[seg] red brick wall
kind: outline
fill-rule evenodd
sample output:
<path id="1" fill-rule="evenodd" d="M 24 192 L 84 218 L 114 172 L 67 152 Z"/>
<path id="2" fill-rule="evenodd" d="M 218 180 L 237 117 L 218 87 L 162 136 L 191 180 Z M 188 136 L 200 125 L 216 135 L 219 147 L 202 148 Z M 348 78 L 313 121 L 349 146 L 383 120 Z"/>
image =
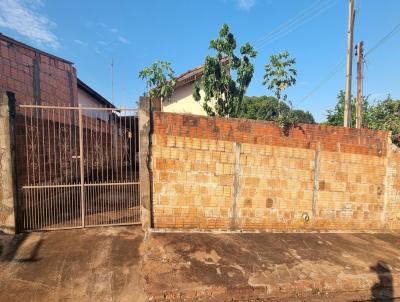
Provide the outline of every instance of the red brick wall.
<path id="1" fill-rule="evenodd" d="M 17 105 L 24 104 L 52 105 L 65 106 L 75 106 L 78 104 L 77 91 L 77 80 L 76 71 L 73 64 L 29 47 L 4 37 L 0 36 L 0 90 L 7 91 L 12 91 L 15 95 Z M 36 125 L 42 129 L 42 123 L 34 123 L 35 110 L 28 108 L 21 108 L 16 106 L 16 149 L 18 186 L 27 185 L 27 179 L 29 171 L 28 162 L 30 162 L 31 167 L 36 166 L 29 157 L 27 160 L 27 153 L 34 161 L 37 157 L 33 154 L 29 154 L 30 150 L 26 145 L 27 137 L 26 132 L 28 128 Z M 60 129 L 65 127 L 65 121 L 70 119 L 69 115 L 62 114 L 60 110 L 39 110 L 40 115 L 46 123 L 46 128 L 52 129 L 54 125 L 64 125 Z M 41 139 L 35 143 L 37 146 L 53 144 L 59 145 L 59 141 L 51 141 L 49 137 L 45 136 L 45 140 L 36 136 L 28 135 L 33 140 Z M 46 169 L 41 168 L 41 174 L 53 170 L 54 164 L 47 163 Z M 52 174 L 47 173 L 47 177 L 57 178 L 62 173 L 60 168 Z M 34 77 L 36 77 L 36 82 L 40 88 L 35 94 L 34 89 Z M 43 182 L 43 174 L 41 180 L 35 179 L 36 183 Z M 45 161 L 44 156 L 39 156 L 40 161 Z M 77 115 L 74 120 L 77 124 Z M 37 68 L 34 67 L 36 61 Z"/>
<path id="2" fill-rule="evenodd" d="M 296 230 L 303 229 L 326 230 L 350 230 L 398 228 L 400 224 L 396 222 L 400 217 L 399 201 L 390 197 L 396 194 L 400 184 L 394 176 L 398 169 L 392 151 L 388 149 L 388 133 L 383 131 L 349 129 L 322 125 L 301 125 L 286 132 L 269 122 L 216 118 L 156 112 L 154 117 L 153 180 L 154 191 L 153 202 L 154 227 L 168 228 L 215 229 L 262 230 Z M 310 218 L 304 221 L 305 214 Z"/>
<path id="3" fill-rule="evenodd" d="M 18 104 L 34 104 L 34 91 L 33 87 L 34 75 L 34 60 L 38 61 L 40 85 L 40 97 L 42 105 L 66 105 L 77 104 L 77 82 L 76 71 L 72 64 L 41 53 L 18 43 L 13 43 L 6 39 L 4 41 L 0 36 L 0 90 L 11 91 L 15 93 Z M 69 76 L 73 84 L 70 84 Z"/>

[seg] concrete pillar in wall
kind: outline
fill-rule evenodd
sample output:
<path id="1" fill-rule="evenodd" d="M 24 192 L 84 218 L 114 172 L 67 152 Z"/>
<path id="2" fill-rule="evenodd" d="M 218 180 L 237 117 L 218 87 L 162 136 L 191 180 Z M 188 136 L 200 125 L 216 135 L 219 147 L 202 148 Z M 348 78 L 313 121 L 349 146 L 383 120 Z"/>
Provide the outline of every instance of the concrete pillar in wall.
<path id="1" fill-rule="evenodd" d="M 15 101 L 14 94 L 7 92 L 0 92 L 0 231 L 5 233 L 14 234 L 16 231 L 15 206 L 16 208 L 16 188 L 15 165 L 15 155 L 14 150 L 15 146 L 14 141 L 14 125 L 13 123 L 15 111 Z"/>
<path id="2" fill-rule="evenodd" d="M 152 227 L 152 188 L 153 184 L 152 179 L 152 157 L 151 153 L 152 141 L 151 139 L 153 123 L 151 111 L 152 111 L 150 99 L 147 97 L 140 97 L 139 106 L 139 133 L 140 155 L 140 166 L 139 170 L 140 182 L 141 214 L 142 228 L 146 230 Z"/>

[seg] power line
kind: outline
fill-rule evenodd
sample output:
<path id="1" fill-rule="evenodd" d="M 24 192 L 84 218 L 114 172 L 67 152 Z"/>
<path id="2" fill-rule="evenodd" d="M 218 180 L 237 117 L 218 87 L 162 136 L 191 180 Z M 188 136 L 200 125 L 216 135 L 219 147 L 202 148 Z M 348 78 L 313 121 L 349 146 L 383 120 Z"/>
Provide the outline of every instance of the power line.
<path id="1" fill-rule="evenodd" d="M 283 23 L 268 33 L 263 37 L 257 40 L 254 44 L 256 48 L 259 44 L 260 45 L 266 41 L 271 36 L 283 30 L 284 30 L 299 18 L 304 16 L 317 6 L 320 2 L 319 0 L 315 2 L 311 5 L 311 6 L 303 10 L 294 17 Z"/>
<path id="2" fill-rule="evenodd" d="M 325 2 L 321 2 L 320 0 L 315 2 L 309 7 L 305 9 L 299 13 L 294 17 L 290 19 L 273 30 L 263 37 L 259 39 L 255 42 L 255 48 L 260 49 L 274 41 L 287 35 L 298 28 L 305 23 L 311 20 L 319 15 L 334 5 L 337 0 L 329 0 Z"/>
<path id="3" fill-rule="evenodd" d="M 345 57 L 343 57 L 341 61 L 335 66 L 333 70 L 324 77 L 314 88 L 297 103 L 297 106 L 301 104 L 317 91 L 326 83 L 334 77 L 338 72 L 345 62 Z M 400 31 L 400 23 L 399 23 L 388 33 L 377 42 L 364 56 L 364 58 L 369 54 L 370 54 Z"/>
<path id="4" fill-rule="evenodd" d="M 296 104 L 297 106 L 301 104 L 305 101 L 312 95 L 321 88 L 324 84 L 330 80 L 339 72 L 340 68 L 344 66 L 345 60 L 347 58 L 343 57 L 341 61 L 321 80 L 316 86 Z"/>
<path id="5" fill-rule="evenodd" d="M 383 44 L 391 38 L 400 31 L 400 23 L 398 23 L 393 29 L 382 38 L 367 52 L 366 53 L 364 57 L 365 57 L 374 51 Z"/>

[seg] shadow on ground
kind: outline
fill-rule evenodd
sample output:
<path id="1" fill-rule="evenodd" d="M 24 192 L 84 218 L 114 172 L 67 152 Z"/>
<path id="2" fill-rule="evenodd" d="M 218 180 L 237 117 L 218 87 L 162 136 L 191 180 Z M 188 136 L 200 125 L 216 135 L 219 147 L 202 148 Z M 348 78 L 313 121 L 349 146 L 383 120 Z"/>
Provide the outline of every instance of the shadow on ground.
<path id="1" fill-rule="evenodd" d="M 147 281 L 147 291 L 154 301 L 183 301 L 183 297 L 190 301 L 223 301 L 227 298 L 240 301 L 247 301 L 253 299 L 271 299 L 279 301 L 393 301 L 396 289 L 400 287 L 399 277 L 400 267 L 400 235 L 390 234 L 335 234 L 331 233 L 285 234 L 202 234 L 176 233 L 172 234 L 152 233 L 145 243 L 145 255 L 143 272 Z M 338 298 L 338 293 L 346 293 Z"/>
<path id="2" fill-rule="evenodd" d="M 378 261 L 375 266 L 370 267 L 371 271 L 375 272 L 377 274 L 379 281 L 373 285 L 371 289 L 371 293 L 372 301 L 385 301 L 390 302 L 394 300 L 393 277 L 389 265 L 384 261 Z"/>
<path id="3" fill-rule="evenodd" d="M 140 272 L 141 246 L 143 239 L 143 233 L 139 227 L 116 227 L 114 228 L 98 228 L 78 230 L 43 232 L 15 235 L 17 236 L 0 235 L 0 301 L 127 301 L 146 301 Z"/>
<path id="4" fill-rule="evenodd" d="M 4 235 L 2 236 L 6 240 L 0 240 L 0 261 L 5 262 L 15 261 L 24 262 L 35 262 L 41 260 L 38 256 L 41 246 L 43 242 L 41 238 L 40 238 L 31 245 L 27 247 L 27 251 L 25 251 L 25 257 L 17 257 L 18 253 L 20 249 L 23 245 L 29 234 L 24 233 L 12 236 L 8 236 Z"/>

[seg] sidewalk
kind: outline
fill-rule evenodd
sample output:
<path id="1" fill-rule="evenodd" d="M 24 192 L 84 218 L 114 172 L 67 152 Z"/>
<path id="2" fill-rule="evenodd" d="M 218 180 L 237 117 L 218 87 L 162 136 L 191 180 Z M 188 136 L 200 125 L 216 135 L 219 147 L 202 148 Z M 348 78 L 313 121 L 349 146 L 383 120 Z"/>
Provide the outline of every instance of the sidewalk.
<path id="1" fill-rule="evenodd" d="M 152 233 L 146 239 L 143 271 L 146 281 L 146 291 L 153 301 L 231 301 L 235 299 L 239 301 L 301 301 L 356 301 L 400 296 L 400 235 L 388 234 L 335 234 L 329 233 L 297 234 L 238 234 L 174 233 L 170 234 Z M 381 284 L 390 287 L 382 289 Z"/>
<path id="2" fill-rule="evenodd" d="M 108 301 L 219 301 L 369 301 L 375 297 L 396 297 L 400 295 L 400 234 L 299 234 L 221 234 L 199 233 L 143 233 L 139 227 L 110 227 L 23 234 L 15 236 L 0 235 L 0 301 L 93 301 L 97 302 Z"/>

